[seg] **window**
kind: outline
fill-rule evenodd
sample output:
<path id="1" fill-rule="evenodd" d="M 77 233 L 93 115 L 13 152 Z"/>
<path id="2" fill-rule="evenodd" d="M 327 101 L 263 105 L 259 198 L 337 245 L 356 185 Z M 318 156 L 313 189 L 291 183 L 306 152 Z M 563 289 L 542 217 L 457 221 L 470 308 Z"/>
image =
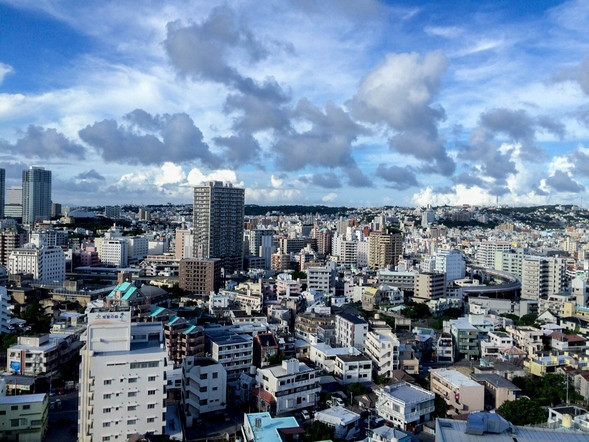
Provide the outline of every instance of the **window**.
<path id="1" fill-rule="evenodd" d="M 23 410 L 28 410 L 30 409 L 30 405 L 29 404 L 25 404 L 24 406 L 23 404 Z"/>
<path id="2" fill-rule="evenodd" d="M 102 441 L 108 441 L 110 440 L 110 436 L 103 436 L 102 439 Z"/>
<path id="3" fill-rule="evenodd" d="M 137 378 L 129 378 L 128 382 L 131 383 L 135 383 L 137 382 Z"/>
<path id="4" fill-rule="evenodd" d="M 154 409 L 156 404 L 152 403 L 151 403 L 149 404 L 148 404 L 147 408 L 150 409 Z"/>
<path id="5" fill-rule="evenodd" d="M 156 376 L 149 376 L 148 379 L 149 382 L 152 382 L 156 380 Z"/>
<path id="6" fill-rule="evenodd" d="M 112 380 L 110 379 L 106 379 L 108 380 L 104 380 L 104 385 L 110 385 L 112 384 Z"/>
<path id="7" fill-rule="evenodd" d="M 20 419 L 11 419 L 11 427 L 16 427 L 20 425 Z"/>
<path id="8" fill-rule="evenodd" d="M 145 362 L 138 362 L 130 363 L 130 369 L 149 368 L 158 367 L 159 365 L 159 361 L 149 361 Z"/>
<path id="9" fill-rule="evenodd" d="M 156 390 L 148 390 L 148 395 L 154 395 L 156 394 Z"/>
<path id="10" fill-rule="evenodd" d="M 202 380 L 206 380 L 208 377 L 207 373 L 204 373 L 200 375 L 200 379 Z"/>
<path id="11" fill-rule="evenodd" d="M 0 415 L 6 415 L 6 410 L 0 410 Z"/>
<path id="12" fill-rule="evenodd" d="M 137 392 L 128 392 L 128 397 L 135 397 L 137 396 Z"/>
<path id="13" fill-rule="evenodd" d="M 103 413 L 106 414 L 110 413 L 111 412 L 111 408 L 103 408 Z"/>
<path id="14" fill-rule="evenodd" d="M 128 419 L 127 421 L 127 425 L 135 425 L 136 423 L 136 419 Z"/>
<path id="15" fill-rule="evenodd" d="M 18 410 L 18 405 L 12 405 L 11 408 L 12 411 L 17 410 Z"/>
<path id="16" fill-rule="evenodd" d="M 112 423 L 108 422 L 103 422 L 102 426 L 105 427 L 110 427 L 110 424 Z"/>
<path id="17" fill-rule="evenodd" d="M 137 408 L 137 406 L 135 405 L 129 405 L 128 407 L 128 411 L 135 411 Z"/>
<path id="18" fill-rule="evenodd" d="M 147 423 L 151 423 L 155 422 L 155 418 L 151 417 L 149 418 L 147 418 Z"/>
<path id="19" fill-rule="evenodd" d="M 199 391 L 202 392 L 207 392 L 207 387 L 205 386 L 203 387 L 201 387 Z"/>
<path id="20" fill-rule="evenodd" d="M 105 394 L 103 394 L 103 399 L 109 399 L 111 398 L 111 394 L 109 393 Z"/>
<path id="21" fill-rule="evenodd" d="M 214 372 L 212 376 L 214 378 L 212 379 L 217 379 L 218 377 L 218 373 L 216 372 Z"/>

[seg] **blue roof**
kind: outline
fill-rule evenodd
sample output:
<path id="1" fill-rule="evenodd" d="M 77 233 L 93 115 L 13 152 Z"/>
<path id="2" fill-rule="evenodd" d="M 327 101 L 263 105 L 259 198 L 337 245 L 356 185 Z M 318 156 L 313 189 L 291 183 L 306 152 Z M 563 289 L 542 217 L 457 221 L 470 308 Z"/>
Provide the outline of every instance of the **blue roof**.
<path id="1" fill-rule="evenodd" d="M 197 326 L 193 325 L 191 326 L 183 332 L 185 333 L 183 334 L 190 334 L 196 327 Z"/>
<path id="2" fill-rule="evenodd" d="M 250 413 L 246 414 L 250 427 L 254 434 L 254 440 L 257 442 L 282 442 L 282 439 L 277 429 L 286 428 L 299 428 L 299 424 L 294 417 L 280 417 L 272 418 L 268 412 L 262 412 L 260 413 Z M 260 426 L 256 428 L 256 419 L 260 419 Z"/>
<path id="3" fill-rule="evenodd" d="M 171 325 L 175 323 L 176 321 L 180 319 L 178 316 L 174 316 L 169 322 L 168 324 Z"/>
<path id="4" fill-rule="evenodd" d="M 123 295 L 122 299 L 125 300 L 129 300 L 133 294 L 137 291 L 137 288 L 135 287 L 131 287 L 131 288 L 127 290 L 125 294 Z"/>
<path id="5" fill-rule="evenodd" d="M 157 307 L 151 312 L 150 316 L 153 317 L 154 317 L 158 315 L 164 311 L 166 309 L 163 307 Z"/>
<path id="6" fill-rule="evenodd" d="M 125 282 L 120 284 L 116 287 L 115 286 L 115 290 L 118 290 L 124 292 L 131 286 L 131 283 L 129 282 Z"/>

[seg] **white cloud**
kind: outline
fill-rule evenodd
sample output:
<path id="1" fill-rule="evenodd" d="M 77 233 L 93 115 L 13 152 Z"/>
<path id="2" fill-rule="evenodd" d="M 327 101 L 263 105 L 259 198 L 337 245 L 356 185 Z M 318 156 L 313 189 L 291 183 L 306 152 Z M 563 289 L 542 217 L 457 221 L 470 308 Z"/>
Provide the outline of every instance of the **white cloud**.
<path id="1" fill-rule="evenodd" d="M 333 192 L 326 194 L 322 199 L 323 202 L 330 203 L 334 201 L 338 198 L 338 194 Z"/>
<path id="2" fill-rule="evenodd" d="M 251 203 L 260 204 L 290 204 L 307 202 L 300 190 L 294 189 L 279 189 L 257 188 L 246 187 L 245 194 L 246 203 L 253 204 Z"/>
<path id="3" fill-rule="evenodd" d="M 273 188 L 278 188 L 282 187 L 283 183 L 284 180 L 272 174 L 271 177 L 271 184 Z"/>
<path id="4" fill-rule="evenodd" d="M 11 66 L 0 62 L 0 83 L 1 85 L 3 81 L 5 76 L 13 72 L 13 68 Z"/>
<path id="5" fill-rule="evenodd" d="M 197 168 L 193 168 L 188 174 L 187 179 L 187 183 L 191 186 L 196 186 L 208 181 L 221 181 L 231 183 L 237 186 L 243 186 L 243 183 L 238 183 L 236 172 L 232 170 L 226 169 L 216 170 L 206 174 Z"/>

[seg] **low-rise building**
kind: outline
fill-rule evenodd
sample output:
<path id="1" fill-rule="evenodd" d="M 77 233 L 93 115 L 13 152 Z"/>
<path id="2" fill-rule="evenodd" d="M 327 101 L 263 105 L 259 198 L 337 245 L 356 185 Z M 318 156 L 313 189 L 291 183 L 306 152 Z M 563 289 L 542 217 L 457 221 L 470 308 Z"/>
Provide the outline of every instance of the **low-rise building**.
<path id="1" fill-rule="evenodd" d="M 300 440 L 305 432 L 299 425 L 295 418 L 291 416 L 287 417 L 273 417 L 267 412 L 262 412 L 258 413 L 248 413 L 244 414 L 244 423 L 242 427 L 242 436 L 244 441 L 251 442 L 281 441 L 284 440 Z"/>
<path id="2" fill-rule="evenodd" d="M 504 332 L 498 331 L 493 331 L 488 333 L 488 341 L 481 341 L 480 345 L 481 347 L 481 358 L 490 357 L 498 357 L 501 349 L 505 348 L 509 348 L 513 346 L 514 342 L 512 337 L 508 334 Z"/>
<path id="3" fill-rule="evenodd" d="M 543 334 L 541 330 L 533 327 L 527 326 L 518 327 L 514 326 L 506 326 L 506 332 L 511 335 L 517 347 L 527 352 L 528 356 L 534 356 L 543 349 L 543 345 L 542 338 Z"/>
<path id="4" fill-rule="evenodd" d="M 193 426 L 193 419 L 199 419 L 204 414 L 225 410 L 226 404 L 227 375 L 223 366 L 211 358 L 196 358 L 192 356 L 188 356 L 184 360 L 182 367 L 182 402 L 187 426 Z"/>
<path id="5" fill-rule="evenodd" d="M 39 442 L 44 441 L 48 423 L 48 398 L 46 394 L 25 394 L 27 395 L 10 396 L 0 395 L 0 440 L 5 441 L 16 441 Z"/>
<path id="6" fill-rule="evenodd" d="M 368 329 L 368 324 L 365 320 L 358 316 L 347 313 L 341 313 L 335 316 L 335 329 L 336 345 L 343 347 L 354 347 L 361 351 L 364 351 L 364 342 Z"/>
<path id="7" fill-rule="evenodd" d="M 360 382 L 368 382 L 372 381 L 372 363 L 371 359 L 364 355 L 339 354 L 335 358 L 334 376 L 339 379 L 345 384 Z"/>
<path id="8" fill-rule="evenodd" d="M 413 430 L 417 424 L 429 421 L 431 413 L 435 410 L 435 394 L 420 387 L 404 382 L 382 388 L 376 391 L 377 398 L 376 407 L 378 415 L 392 422 L 395 427 L 405 430 L 409 429 Z"/>
<path id="9" fill-rule="evenodd" d="M 517 400 L 521 395 L 521 389 L 505 378 L 495 373 L 480 373 L 471 375 L 472 379 L 484 386 L 485 392 L 485 402 L 493 408 L 496 409 L 500 407 L 504 402 Z"/>
<path id="10" fill-rule="evenodd" d="M 378 375 L 391 377 L 393 370 L 399 369 L 399 351 L 400 343 L 395 334 L 389 333 L 379 333 L 371 331 L 367 333 L 365 344 L 365 353 L 373 362 L 374 368 Z"/>
<path id="11" fill-rule="evenodd" d="M 441 368 L 430 371 L 430 391 L 439 395 L 456 414 L 466 414 L 484 410 L 484 386 L 478 383 L 456 370 Z"/>
<path id="12" fill-rule="evenodd" d="M 334 438 L 341 439 L 349 440 L 353 439 L 360 429 L 360 415 L 352 411 L 342 407 L 336 406 L 317 412 L 315 416 L 315 421 L 323 422 L 334 429 Z"/>
<path id="13" fill-rule="evenodd" d="M 316 405 L 321 391 L 318 374 L 318 370 L 311 368 L 295 359 L 284 360 L 281 365 L 258 369 L 256 379 L 259 386 L 254 392 L 258 402 L 258 408 L 263 411 L 267 411 L 274 415 L 280 415 Z"/>
<path id="14" fill-rule="evenodd" d="M 214 360 L 222 364 L 227 373 L 227 383 L 237 382 L 241 374 L 248 372 L 253 363 L 253 340 L 251 336 L 224 332 L 217 334 L 207 331 L 206 334 L 206 340 L 207 350 Z"/>

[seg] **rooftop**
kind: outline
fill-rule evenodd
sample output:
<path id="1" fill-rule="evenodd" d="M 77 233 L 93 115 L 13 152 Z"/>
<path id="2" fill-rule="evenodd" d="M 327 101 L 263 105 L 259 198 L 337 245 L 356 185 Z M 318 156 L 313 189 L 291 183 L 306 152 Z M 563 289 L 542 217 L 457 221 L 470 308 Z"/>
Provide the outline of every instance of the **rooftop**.
<path id="1" fill-rule="evenodd" d="M 443 378 L 448 382 L 458 387 L 482 386 L 476 382 L 458 371 L 444 368 L 440 368 L 431 371 L 431 373 Z"/>
<path id="2" fill-rule="evenodd" d="M 408 383 L 400 383 L 389 386 L 383 388 L 383 392 L 387 393 L 406 404 L 419 403 L 435 399 L 435 394 L 420 387 L 415 386 Z"/>
<path id="3" fill-rule="evenodd" d="M 340 313 L 336 316 L 338 316 L 349 322 L 351 322 L 354 324 L 367 324 L 367 322 L 362 318 L 358 316 L 343 312 L 344 313 Z"/>
<path id="4" fill-rule="evenodd" d="M 256 442 L 283 442 L 279 431 L 291 428 L 296 429 L 300 428 L 297 421 L 294 417 L 280 417 L 272 418 L 268 412 L 263 412 L 259 413 L 249 413 L 244 415 L 253 433 L 253 440 Z M 255 425 L 257 421 L 259 425 Z M 300 432 L 304 432 L 301 428 Z"/>
<path id="5" fill-rule="evenodd" d="M 484 381 L 498 388 L 506 388 L 515 391 L 521 389 L 508 380 L 501 376 L 497 374 L 493 373 L 479 373 L 477 374 L 471 374 L 472 379 L 478 382 Z"/>
<path id="6" fill-rule="evenodd" d="M 43 393 L 41 394 L 30 394 L 11 396 L 0 396 L 0 404 L 16 405 L 17 404 L 24 404 L 36 402 L 43 402 L 47 394 Z"/>

